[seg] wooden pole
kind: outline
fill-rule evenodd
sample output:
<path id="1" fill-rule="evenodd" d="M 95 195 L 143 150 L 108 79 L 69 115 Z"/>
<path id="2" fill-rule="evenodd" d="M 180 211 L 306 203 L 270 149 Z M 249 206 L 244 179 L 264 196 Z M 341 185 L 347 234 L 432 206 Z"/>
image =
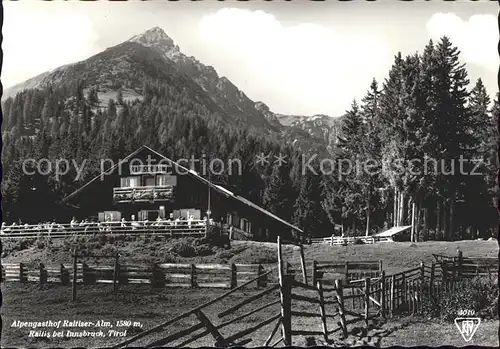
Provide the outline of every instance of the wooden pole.
<path id="1" fill-rule="evenodd" d="M 40 263 L 39 268 L 39 285 L 41 290 L 43 286 L 43 285 L 46 281 L 45 278 L 45 269 L 43 263 Z"/>
<path id="2" fill-rule="evenodd" d="M 306 284 L 308 284 L 306 267 L 304 251 L 303 244 L 301 244 L 300 247 L 301 262 L 303 281 Z"/>
<path id="3" fill-rule="evenodd" d="M 394 215 L 393 226 L 398 226 L 398 206 L 399 196 L 396 188 L 394 188 Z"/>
<path id="4" fill-rule="evenodd" d="M 402 307 L 406 306 L 406 286 L 406 276 L 403 272 L 402 276 L 401 287 L 402 285 L 401 292 L 401 304 L 404 306 Z"/>
<path id="5" fill-rule="evenodd" d="M 345 317 L 344 312 L 345 308 L 344 303 L 343 291 L 343 287 L 342 280 L 335 279 L 335 287 L 336 291 L 337 299 L 339 306 L 338 310 L 340 318 L 340 324 L 343 334 L 344 338 L 347 338 L 348 336 Z"/>
<path id="6" fill-rule="evenodd" d="M 281 318 L 282 336 L 285 341 L 285 345 L 290 345 L 290 343 L 285 339 L 288 335 L 286 320 L 285 318 L 287 314 L 285 309 L 286 305 L 286 292 L 284 288 L 285 287 L 284 283 L 283 263 L 282 259 L 281 240 L 280 236 L 278 236 L 277 239 L 278 264 L 278 277 L 280 289 L 281 311 Z"/>
<path id="7" fill-rule="evenodd" d="M 463 254 L 461 250 L 459 250 L 458 253 L 458 278 L 461 279 L 462 272 L 463 260 Z"/>
<path id="8" fill-rule="evenodd" d="M 423 283 L 425 280 L 425 264 L 422 260 L 420 263 L 420 281 Z"/>
<path id="9" fill-rule="evenodd" d="M 364 292 L 365 308 L 365 312 L 364 316 L 365 322 L 365 324 L 368 328 L 369 314 L 369 305 L 370 297 L 369 299 L 370 283 L 370 278 L 365 278 Z"/>
<path id="10" fill-rule="evenodd" d="M 75 247 L 73 254 L 73 271 L 72 290 L 72 301 L 75 302 L 76 302 L 77 296 L 77 290 L 76 286 L 77 278 L 77 250 Z"/>
<path id="11" fill-rule="evenodd" d="M 217 329 L 210 321 L 202 311 L 201 309 L 200 309 L 195 312 L 195 314 L 200 321 L 207 329 L 215 339 L 214 347 L 224 347 L 228 346 L 228 344 L 226 340 Z"/>
<path id="12" fill-rule="evenodd" d="M 117 292 L 118 285 L 119 271 L 119 255 L 120 254 L 116 253 L 115 258 L 114 268 L 113 279 L 113 293 L 116 294 Z"/>
<path id="13" fill-rule="evenodd" d="M 230 288 L 232 289 L 236 287 L 237 287 L 237 268 L 235 264 L 233 264 L 235 263 L 231 264 L 231 279 Z"/>
<path id="14" fill-rule="evenodd" d="M 434 261 L 431 265 L 430 285 L 430 293 L 432 296 L 434 288 L 435 270 L 435 264 Z"/>
<path id="15" fill-rule="evenodd" d="M 190 278 L 191 288 L 195 288 L 196 286 L 196 268 L 195 264 L 191 264 L 191 273 Z"/>
<path id="16" fill-rule="evenodd" d="M 323 334 L 325 342 L 329 343 L 328 342 L 328 335 L 326 317 L 323 294 L 322 283 L 321 281 L 318 281 L 316 286 L 317 286 L 319 296 L 320 306 L 320 311 L 322 322 Z"/>
<path id="17" fill-rule="evenodd" d="M 257 288 L 261 287 L 265 287 L 266 285 L 264 278 L 265 277 L 259 277 L 264 274 L 264 269 L 262 265 L 260 264 L 259 263 L 258 269 L 258 273 L 259 279 L 257 279 Z"/>
<path id="18" fill-rule="evenodd" d="M 386 318 L 386 285 L 385 270 L 384 272 L 382 269 L 380 279 L 381 277 L 381 284 L 380 282 L 381 288 L 381 295 L 380 299 L 381 309 L 381 313 L 382 317 Z"/>
<path id="19" fill-rule="evenodd" d="M 24 270 L 25 268 L 24 263 L 19 263 L 19 281 L 22 283 L 26 282 L 28 280 L 25 280 Z"/>
<path id="20" fill-rule="evenodd" d="M 391 317 L 395 316 L 394 315 L 395 305 L 395 277 L 396 276 L 392 275 L 390 280 L 390 293 L 391 311 Z"/>
<path id="21" fill-rule="evenodd" d="M 318 263 L 315 259 L 313 262 L 312 277 L 312 283 L 314 286 L 317 282 L 317 271 Z"/>
<path id="22" fill-rule="evenodd" d="M 412 200 L 412 208 L 411 225 L 411 242 L 415 242 L 415 216 L 416 204 L 414 200 Z"/>
<path id="23" fill-rule="evenodd" d="M 348 261 L 345 261 L 345 277 L 344 279 L 347 285 L 349 283 L 348 272 L 349 268 L 348 263 Z"/>
<path id="24" fill-rule="evenodd" d="M 284 336 L 283 336 L 286 346 L 292 346 L 292 339 L 291 316 L 291 287 L 292 275 L 283 275 L 283 285 L 282 292 L 283 296 L 282 309 L 282 316 L 284 323 L 283 330 L 284 328 Z"/>

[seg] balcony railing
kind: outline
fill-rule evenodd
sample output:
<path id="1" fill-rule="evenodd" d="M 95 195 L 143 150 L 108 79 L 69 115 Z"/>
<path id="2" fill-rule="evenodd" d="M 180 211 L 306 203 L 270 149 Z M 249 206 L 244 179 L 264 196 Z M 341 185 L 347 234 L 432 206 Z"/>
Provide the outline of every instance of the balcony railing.
<path id="1" fill-rule="evenodd" d="M 173 200 L 173 186 L 143 186 L 145 187 L 113 188 L 113 198 L 116 203 L 124 202 L 125 203 L 131 202 L 164 201 L 168 201 Z"/>
<path id="2" fill-rule="evenodd" d="M 53 238 L 64 238 L 76 235 L 112 234 L 135 235 L 155 235 L 175 237 L 184 237 L 188 236 L 195 237 L 201 237 L 205 236 L 206 230 L 206 220 L 178 221 L 159 220 L 157 221 L 129 221 L 107 222 L 91 222 L 72 224 L 63 224 L 55 223 L 32 225 L 2 226 L 0 233 L 0 238 L 34 238 L 46 236 Z"/>
<path id="3" fill-rule="evenodd" d="M 169 165 L 163 164 L 157 164 L 155 165 L 131 165 L 130 168 L 130 173 L 133 174 L 141 174 L 146 173 L 150 174 L 159 173 L 168 173 L 169 171 Z"/>

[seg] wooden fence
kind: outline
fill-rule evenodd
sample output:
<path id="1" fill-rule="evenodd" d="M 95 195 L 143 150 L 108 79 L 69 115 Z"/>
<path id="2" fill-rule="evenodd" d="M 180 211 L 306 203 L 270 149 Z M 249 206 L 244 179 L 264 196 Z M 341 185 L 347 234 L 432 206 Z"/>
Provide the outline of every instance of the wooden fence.
<path id="1" fill-rule="evenodd" d="M 279 285 L 273 285 L 242 299 L 233 300 L 230 296 L 237 291 L 256 283 L 263 277 L 267 276 L 276 271 L 275 269 L 264 272 L 261 276 L 254 277 L 220 296 L 179 315 L 174 318 L 136 335 L 115 345 L 114 348 L 119 348 L 131 345 L 152 347 L 167 346 L 184 347 L 206 336 L 212 337 L 216 347 L 233 345 L 240 346 L 250 343 L 252 338 L 243 338 L 265 327 L 274 323 L 273 334 L 261 345 L 269 345 L 281 322 L 281 315 L 279 311 L 280 298 L 278 293 Z M 172 328 L 182 321 L 190 323 L 180 330 Z M 255 315 L 260 316 L 256 324 L 251 322 L 243 321 Z M 210 311 L 210 307 L 219 303 L 218 309 Z M 237 313 L 244 308 L 248 309 L 244 314 Z M 271 302 L 261 303 L 266 298 L 271 298 Z M 224 333 L 227 327 L 231 327 L 233 331 Z M 149 337 L 156 337 L 152 341 Z"/>
<path id="2" fill-rule="evenodd" d="M 328 244 L 331 246 L 335 245 L 339 245 L 354 244 L 359 242 L 363 244 L 372 244 L 378 242 L 386 242 L 391 241 L 391 237 L 382 237 L 368 236 L 346 237 L 341 237 L 333 235 L 329 237 L 317 238 L 312 238 L 311 241 L 312 244 Z"/>
<path id="3" fill-rule="evenodd" d="M 83 225 L 60 224 L 50 223 L 52 224 L 29 225 L 11 226 L 3 227 L 0 236 L 1 239 L 13 239 L 46 237 L 55 238 L 64 238 L 76 236 L 109 235 L 128 235 L 126 236 L 148 235 L 174 237 L 204 237 L 206 232 L 206 220 L 194 220 L 190 222 L 186 221 L 171 222 L 167 221 L 154 222 L 138 221 L 87 223 Z"/>
<path id="4" fill-rule="evenodd" d="M 275 265 L 261 264 L 178 264 L 168 263 L 149 265 L 137 265 L 123 264 L 117 259 L 114 265 L 91 265 L 84 263 L 77 263 L 77 274 L 76 283 L 85 285 L 100 284 L 115 284 L 119 285 L 136 284 L 150 284 L 154 287 L 218 288 L 233 288 L 258 276 L 254 284 L 255 287 L 265 287 L 269 284 L 278 282 L 277 275 L 269 274 L 263 275 Z M 2 263 L 2 282 L 36 282 L 41 284 L 54 283 L 65 285 L 70 285 L 73 281 L 73 266 L 69 264 L 53 265 L 47 266 L 41 263 L 37 265 L 28 265 L 24 263 Z"/>
<path id="5" fill-rule="evenodd" d="M 372 278 L 379 277 L 382 270 L 382 261 L 318 261 L 314 260 L 312 264 L 312 281 L 313 285 L 316 284 L 316 281 L 321 280 L 325 284 L 333 284 L 338 279 L 343 279 L 345 284 L 353 280 L 360 280 L 367 277 Z"/>

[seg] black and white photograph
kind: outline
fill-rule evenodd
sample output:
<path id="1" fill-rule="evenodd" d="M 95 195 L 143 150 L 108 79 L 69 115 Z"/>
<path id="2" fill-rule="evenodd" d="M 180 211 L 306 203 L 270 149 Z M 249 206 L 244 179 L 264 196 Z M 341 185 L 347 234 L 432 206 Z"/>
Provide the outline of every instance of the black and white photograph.
<path id="1" fill-rule="evenodd" d="M 499 154 L 499 4 L 495 1 L 335 1 L 246 1 L 226 0 L 72 1 L 4 0 L 3 5 L 1 79 L 2 140 L 0 317 L 0 346 L 21 348 L 234 347 L 329 347 L 499 346 Z"/>

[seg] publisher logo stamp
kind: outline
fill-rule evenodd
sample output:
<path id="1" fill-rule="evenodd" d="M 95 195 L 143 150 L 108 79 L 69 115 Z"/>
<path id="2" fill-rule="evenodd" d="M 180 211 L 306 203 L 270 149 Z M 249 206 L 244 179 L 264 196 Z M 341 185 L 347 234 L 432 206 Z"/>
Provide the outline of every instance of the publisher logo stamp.
<path id="1" fill-rule="evenodd" d="M 481 322 L 481 319 L 476 317 L 459 317 L 455 319 L 455 324 L 457 327 L 464 340 L 467 342 L 471 341 L 479 326 Z"/>

